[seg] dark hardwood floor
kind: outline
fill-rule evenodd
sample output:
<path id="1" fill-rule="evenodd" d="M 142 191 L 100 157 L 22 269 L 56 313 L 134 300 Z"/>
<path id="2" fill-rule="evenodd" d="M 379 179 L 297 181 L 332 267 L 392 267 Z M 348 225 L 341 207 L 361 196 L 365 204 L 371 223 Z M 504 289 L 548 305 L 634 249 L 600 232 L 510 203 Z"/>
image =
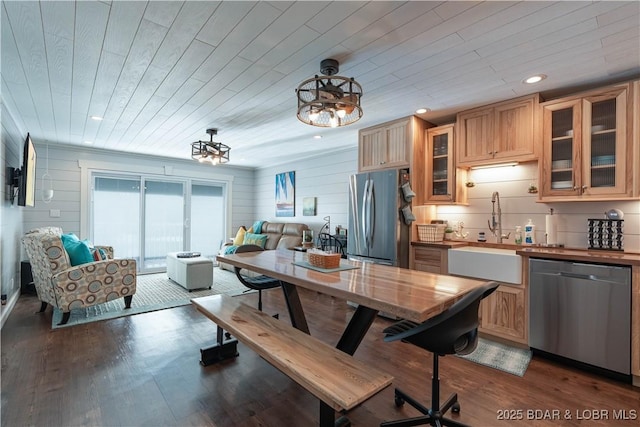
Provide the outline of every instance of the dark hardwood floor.
<path id="1" fill-rule="evenodd" d="M 212 322 L 188 306 L 51 331 L 51 311 L 34 315 L 40 305 L 35 297 L 22 295 L 2 330 L 1 426 L 271 426 L 317 426 L 318 400 L 241 344 L 239 357 L 219 365 L 201 367 L 199 349 L 213 343 L 216 327 Z M 535 357 L 523 378 L 485 367 L 451 356 L 440 359 L 442 398 L 457 390 L 462 408 L 458 420 L 477 426 L 545 425 L 582 426 L 638 426 L 639 420 L 614 420 L 614 410 L 640 415 L 640 389 Z M 383 343 L 382 329 L 392 322 L 379 317 L 354 356 L 393 373 L 396 385 L 428 404 L 430 397 L 431 356 L 427 352 L 406 343 Z M 306 291 L 302 295 L 312 335 L 334 344 L 353 310 L 343 301 Z M 382 421 L 418 415 L 408 405 L 396 410 L 393 401 L 393 388 L 389 387 L 348 414 L 353 426 L 376 426 Z M 265 312 L 279 312 L 282 321 L 289 321 L 281 293 L 278 289 L 263 293 Z M 543 415 L 554 416 L 557 409 L 560 420 L 538 420 Z M 257 294 L 239 296 L 255 305 Z M 504 413 L 522 420 L 499 420 Z M 594 414 L 607 415 L 609 419 L 591 420 Z"/>

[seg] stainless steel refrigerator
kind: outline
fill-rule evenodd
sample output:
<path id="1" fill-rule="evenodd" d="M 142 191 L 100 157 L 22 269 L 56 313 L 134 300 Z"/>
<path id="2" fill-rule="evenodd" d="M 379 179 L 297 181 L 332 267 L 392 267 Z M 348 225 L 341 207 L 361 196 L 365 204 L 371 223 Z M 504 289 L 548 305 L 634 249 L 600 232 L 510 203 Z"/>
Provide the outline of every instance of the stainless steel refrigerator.
<path id="1" fill-rule="evenodd" d="M 348 258 L 370 262 L 408 268 L 409 253 L 410 227 L 404 222 L 403 209 L 408 212 L 407 206 L 411 206 L 403 199 L 401 188 L 403 184 L 408 183 L 408 170 L 385 170 L 351 175 L 349 186 L 349 219 L 347 253 Z"/>

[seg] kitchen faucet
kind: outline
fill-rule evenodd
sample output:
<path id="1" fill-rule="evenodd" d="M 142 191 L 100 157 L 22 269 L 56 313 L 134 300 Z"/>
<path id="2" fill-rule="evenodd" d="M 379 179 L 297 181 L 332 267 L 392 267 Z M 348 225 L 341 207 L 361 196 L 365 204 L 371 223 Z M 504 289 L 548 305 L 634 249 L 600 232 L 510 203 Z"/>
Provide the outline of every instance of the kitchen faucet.
<path id="1" fill-rule="evenodd" d="M 502 229 L 502 223 L 500 202 L 499 193 L 497 192 L 493 192 L 491 202 L 492 200 L 492 214 L 491 221 L 488 221 L 489 228 L 493 235 L 497 237 L 497 243 L 502 243 L 502 239 L 508 239 L 511 233 L 503 234 Z M 497 203 L 497 213 L 496 210 L 496 201 Z"/>

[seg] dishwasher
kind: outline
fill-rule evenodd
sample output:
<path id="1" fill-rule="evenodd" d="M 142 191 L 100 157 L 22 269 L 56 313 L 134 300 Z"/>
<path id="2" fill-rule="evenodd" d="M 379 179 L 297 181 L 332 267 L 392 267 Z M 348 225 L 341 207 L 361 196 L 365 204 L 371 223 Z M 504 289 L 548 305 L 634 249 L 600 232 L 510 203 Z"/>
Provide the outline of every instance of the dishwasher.
<path id="1" fill-rule="evenodd" d="M 530 261 L 529 301 L 530 319 L 530 347 L 545 353 L 585 364 L 587 368 L 595 367 L 596 371 L 625 379 L 630 379 L 631 363 L 631 267 L 539 259 L 532 259 Z"/>

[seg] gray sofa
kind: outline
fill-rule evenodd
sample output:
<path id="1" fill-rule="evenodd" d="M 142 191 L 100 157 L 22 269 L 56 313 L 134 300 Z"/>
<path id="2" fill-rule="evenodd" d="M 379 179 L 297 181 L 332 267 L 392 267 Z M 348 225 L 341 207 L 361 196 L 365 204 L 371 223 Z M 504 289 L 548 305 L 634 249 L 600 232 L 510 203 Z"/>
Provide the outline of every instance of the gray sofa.
<path id="1" fill-rule="evenodd" d="M 267 222 L 265 221 L 262 225 L 262 229 L 260 234 L 267 234 L 267 239 L 265 245 L 265 250 L 286 249 L 292 248 L 297 246 L 301 246 L 303 231 L 310 229 L 306 224 L 296 223 L 289 223 Z M 218 264 L 220 268 L 230 271 L 234 271 L 232 266 L 223 262 L 219 262 Z M 224 254 L 227 245 L 220 250 L 220 254 Z"/>

